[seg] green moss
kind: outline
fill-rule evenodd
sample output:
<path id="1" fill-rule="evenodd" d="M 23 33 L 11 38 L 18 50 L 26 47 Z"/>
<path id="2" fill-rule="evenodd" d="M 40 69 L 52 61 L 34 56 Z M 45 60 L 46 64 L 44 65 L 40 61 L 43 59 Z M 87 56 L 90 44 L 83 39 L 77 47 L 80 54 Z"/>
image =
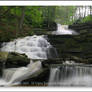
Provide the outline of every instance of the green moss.
<path id="1" fill-rule="evenodd" d="M 0 60 L 6 60 L 8 56 L 8 52 L 0 52 Z"/>

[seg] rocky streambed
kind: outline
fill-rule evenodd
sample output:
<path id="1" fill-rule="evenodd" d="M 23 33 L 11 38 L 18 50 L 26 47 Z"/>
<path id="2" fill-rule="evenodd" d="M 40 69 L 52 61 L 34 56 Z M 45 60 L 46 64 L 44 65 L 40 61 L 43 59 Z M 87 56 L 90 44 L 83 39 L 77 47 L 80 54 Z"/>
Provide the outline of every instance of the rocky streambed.
<path id="1" fill-rule="evenodd" d="M 53 35 L 49 34 L 46 39 L 49 41 L 45 41 L 46 43 L 46 45 L 43 40 L 43 44 L 40 40 L 40 46 L 43 51 L 42 47 L 45 46 L 43 47 L 48 47 L 47 43 L 50 47 L 52 47 L 56 49 L 54 50 L 51 48 L 48 49 L 50 50 L 46 52 L 50 53 L 45 55 L 48 55 L 44 57 L 48 57 L 50 58 L 44 59 L 30 59 L 34 62 L 40 61 L 41 63 L 42 68 L 38 71 L 32 75 L 28 77 L 29 78 L 23 80 L 20 85 L 24 85 L 37 86 L 48 86 L 49 79 L 50 77 L 51 67 L 62 67 L 64 65 L 69 65 L 70 63 L 73 64 L 69 67 L 73 67 L 77 65 L 78 66 L 80 66 L 91 67 L 92 61 L 92 39 L 91 26 L 89 26 L 85 28 L 83 28 L 84 24 L 81 28 L 79 25 L 73 25 L 68 27 L 75 30 L 81 34 L 77 35 Z M 3 73 L 3 69 L 14 68 L 18 68 L 27 66 L 29 64 L 30 60 L 25 54 L 20 54 L 16 52 L 0 52 L 0 75 L 1 77 Z M 57 58 L 56 55 L 54 54 L 56 50 L 57 54 Z M 80 71 L 84 72 L 83 71 L 85 70 L 81 70 L 79 67 Z M 34 44 L 32 45 L 30 44 L 28 45 L 33 46 Z M 58 69 L 54 70 L 57 71 L 57 70 Z M 34 39 L 36 38 L 35 36 Z M 43 55 L 42 53 L 41 56 Z M 39 54 L 38 56 L 40 57 Z M 35 51 L 34 49 L 33 51 Z M 39 51 L 38 49 L 37 51 Z M 85 31 L 86 30 L 88 31 Z M 35 43 L 35 40 L 34 41 Z"/>

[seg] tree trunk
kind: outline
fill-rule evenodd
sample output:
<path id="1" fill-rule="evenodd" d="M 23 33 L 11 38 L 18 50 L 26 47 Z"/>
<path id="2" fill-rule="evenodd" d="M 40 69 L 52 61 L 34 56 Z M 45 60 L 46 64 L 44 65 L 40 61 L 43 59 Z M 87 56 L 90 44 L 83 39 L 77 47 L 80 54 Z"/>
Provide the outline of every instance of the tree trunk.
<path id="1" fill-rule="evenodd" d="M 81 7 L 79 7 L 79 20 L 81 17 L 81 12 L 80 11 Z"/>
<path id="2" fill-rule="evenodd" d="M 21 32 L 23 28 L 23 23 L 25 15 L 25 7 L 22 7 L 21 9 L 22 11 L 19 24 L 19 32 Z"/>
<path id="3" fill-rule="evenodd" d="M 84 17 L 86 17 L 86 7 L 85 5 L 85 10 Z"/>
<path id="4" fill-rule="evenodd" d="M 90 16 L 91 14 L 91 6 L 89 6 L 90 12 Z"/>

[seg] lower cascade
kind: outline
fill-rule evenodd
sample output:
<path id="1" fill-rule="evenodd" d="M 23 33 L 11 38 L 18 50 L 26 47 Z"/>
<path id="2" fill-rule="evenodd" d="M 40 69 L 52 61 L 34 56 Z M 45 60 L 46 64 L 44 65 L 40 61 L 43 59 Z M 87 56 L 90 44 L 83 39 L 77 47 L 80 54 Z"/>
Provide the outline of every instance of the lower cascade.
<path id="1" fill-rule="evenodd" d="M 9 86 L 14 85 L 21 84 L 22 81 L 26 79 L 30 78 L 42 69 L 42 65 L 41 60 L 52 58 L 56 58 L 58 57 L 56 49 L 49 43 L 47 37 L 43 35 L 39 36 L 33 35 L 35 36 L 30 36 L 22 38 L 17 39 L 13 41 L 7 43 L 3 43 L 2 46 L 1 51 L 12 52 L 17 52 L 21 54 L 26 54 L 27 56 L 30 60 L 29 64 L 27 66 L 16 68 L 9 68 L 7 69 L 3 68 L 3 75 L 1 79 L 0 80 L 0 86 Z M 66 61 L 61 64 L 57 66 L 56 64 L 54 67 L 49 67 L 50 71 L 49 80 L 47 85 L 50 86 L 92 86 L 92 66 L 83 64 L 77 64 L 73 61 Z M 38 60 L 34 62 L 33 62 L 36 58 Z"/>
<path id="2" fill-rule="evenodd" d="M 73 65 L 61 65 L 63 66 L 51 68 L 50 72 L 50 76 L 48 85 L 51 86 L 92 86 L 92 68 L 88 66 L 85 66 L 81 65 L 83 66 Z"/>
<path id="3" fill-rule="evenodd" d="M 4 69 L 3 72 L 3 78 L 1 78 L 0 82 L 1 84 L 0 85 L 12 85 L 18 83 L 19 83 L 24 80 L 26 79 L 37 72 L 41 69 L 41 61 L 37 60 L 39 61 L 33 62 L 32 59 L 34 60 L 35 59 L 43 59 L 52 58 L 52 57 L 54 54 L 54 56 L 53 59 L 56 55 L 57 57 L 56 53 L 56 51 L 52 45 L 48 42 L 46 37 L 43 35 L 39 36 L 33 35 L 35 36 L 30 36 L 22 38 L 17 39 L 13 41 L 7 43 L 3 43 L 3 45 L 1 49 L 1 51 L 12 52 L 17 52 L 22 54 L 26 54 L 27 55 L 29 59 L 31 59 L 29 64 L 25 67 L 15 68 Z M 54 50 L 55 54 L 54 52 L 53 55 L 51 55 L 51 51 L 53 52 Z M 2 82 L 4 83 L 1 83 Z"/>
<path id="4" fill-rule="evenodd" d="M 41 68 L 41 63 L 42 62 L 38 61 L 34 63 L 30 62 L 30 64 L 26 67 L 15 68 L 5 69 L 3 73 L 3 77 L 0 81 L 1 82 L 0 85 L 5 85 L 3 86 L 7 85 L 5 86 L 9 85 L 7 86 L 12 85 L 20 84 L 20 82 L 28 78 L 32 75 L 38 72 Z"/>
<path id="5" fill-rule="evenodd" d="M 66 34 L 71 35 L 78 35 L 78 33 L 73 30 L 69 29 L 68 30 L 68 25 L 65 25 L 57 24 L 57 30 L 52 32 L 52 34 L 57 35 L 68 35 Z"/>
<path id="6" fill-rule="evenodd" d="M 15 68 L 16 69 L 13 68 L 9 70 L 10 69 L 6 69 L 4 72 L 3 77 L 8 83 L 9 84 L 21 82 L 22 80 L 26 79 L 32 75 L 33 74 L 37 72 L 41 69 L 41 63 L 42 62 L 38 61 L 34 63 L 30 62 L 30 63 L 27 67 Z"/>

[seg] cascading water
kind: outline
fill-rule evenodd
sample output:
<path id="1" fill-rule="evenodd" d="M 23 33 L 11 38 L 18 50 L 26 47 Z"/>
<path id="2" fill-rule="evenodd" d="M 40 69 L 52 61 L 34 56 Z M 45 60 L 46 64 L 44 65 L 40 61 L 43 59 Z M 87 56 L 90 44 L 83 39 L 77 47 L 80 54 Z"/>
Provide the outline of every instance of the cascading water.
<path id="1" fill-rule="evenodd" d="M 47 59 L 47 57 L 48 59 L 47 54 L 49 54 L 49 52 L 48 50 L 51 48 L 55 49 L 51 46 L 53 45 L 49 45 L 51 44 L 49 43 L 44 35 L 40 36 L 33 35 L 35 36 L 29 36 L 22 39 L 20 38 L 8 43 L 3 43 L 3 45 L 1 51 L 16 52 L 23 54 L 25 54 L 29 57 L 27 58 L 36 59 Z M 51 55 L 48 55 L 48 57 L 49 56 Z"/>
<path id="2" fill-rule="evenodd" d="M 49 84 L 47 85 L 52 86 L 92 86 L 92 68 L 89 66 L 81 65 L 83 66 L 79 65 L 74 64 L 76 65 L 72 64 L 74 65 L 71 64 L 67 65 L 65 64 L 59 67 L 54 68 L 56 67 L 52 68 L 51 67 L 50 73 Z"/>
<path id="3" fill-rule="evenodd" d="M 38 72 L 41 68 L 41 63 L 42 62 L 38 61 L 34 63 L 30 62 L 28 66 L 27 67 L 13 68 L 5 69 L 3 73 L 3 77 L 4 78 L 0 79 L 0 85 L 3 86 L 1 85 L 5 86 L 8 86 L 13 85 L 20 84 L 20 82 L 28 78 L 32 75 Z"/>
<path id="4" fill-rule="evenodd" d="M 71 35 L 77 35 L 78 33 L 73 30 L 69 29 L 68 30 L 68 25 L 65 25 L 57 24 L 57 30 L 52 32 L 52 34 L 57 35 L 68 35 L 66 34 Z"/>
<path id="5" fill-rule="evenodd" d="M 27 58 L 34 59 L 45 59 L 53 57 L 51 55 L 51 51 L 48 51 L 52 49 L 55 53 L 57 51 L 55 50 L 54 50 L 53 46 L 49 43 L 44 35 L 40 36 L 33 35 L 35 36 L 29 36 L 21 39 L 21 38 L 15 40 L 11 42 L 5 43 L 3 43 L 3 45 L 1 49 L 1 51 L 12 52 L 24 53 L 25 54 L 29 57 Z M 30 61 L 30 64 L 26 67 L 15 68 L 5 69 L 3 74 L 3 78 L 0 80 L 3 81 L 3 84 L 1 84 L 2 85 L 4 84 L 5 85 L 9 85 L 15 83 L 21 82 L 22 80 L 27 79 L 27 78 L 41 69 L 41 63 L 40 61 L 32 63 L 34 62 Z M 55 55 L 53 52 L 54 56 L 55 58 Z"/>
<path id="6" fill-rule="evenodd" d="M 8 71 L 6 70 L 5 75 L 3 75 L 3 78 L 6 79 L 7 82 L 8 82 L 8 84 L 12 84 L 12 83 L 18 83 L 18 82 L 21 82 L 22 80 L 26 79 L 31 76 L 32 74 L 37 73 L 41 69 L 41 62 L 40 61 L 38 61 L 34 63 L 31 63 L 27 67 L 16 68 L 16 70 L 13 73 L 12 70 L 9 70 Z M 7 72 L 7 73 L 6 72 Z M 4 77 L 5 77 L 5 78 Z"/>

